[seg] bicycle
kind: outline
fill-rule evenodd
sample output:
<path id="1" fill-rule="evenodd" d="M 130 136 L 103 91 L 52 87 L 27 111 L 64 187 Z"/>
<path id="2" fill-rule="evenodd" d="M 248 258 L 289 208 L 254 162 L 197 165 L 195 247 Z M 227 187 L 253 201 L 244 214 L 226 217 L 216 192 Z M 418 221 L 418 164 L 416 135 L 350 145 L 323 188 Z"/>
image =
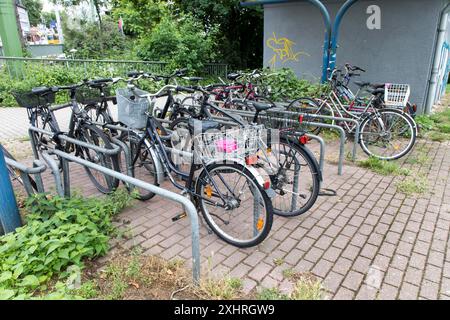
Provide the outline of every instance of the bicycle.
<path id="1" fill-rule="evenodd" d="M 139 176 L 144 174 L 146 182 L 149 178 L 154 185 L 159 185 L 166 175 L 176 188 L 182 190 L 183 194 L 191 198 L 200 210 L 209 227 L 222 239 L 226 242 L 239 247 L 250 247 L 261 243 L 267 236 L 271 228 L 273 220 L 273 215 L 271 202 L 267 192 L 270 186 L 266 183 L 254 168 L 246 165 L 245 158 L 255 152 L 255 143 L 259 131 L 252 127 L 244 128 L 249 133 L 249 138 L 244 140 L 244 145 L 240 144 L 238 139 L 239 133 L 214 131 L 219 128 L 218 122 L 204 121 L 190 123 L 189 129 L 192 134 L 198 133 L 193 137 L 202 148 L 196 148 L 194 143 L 191 148 L 191 167 L 189 173 L 178 170 L 167 149 L 167 142 L 172 136 L 161 136 L 157 128 L 161 125 L 153 115 L 154 100 L 164 92 L 168 90 L 177 91 L 191 91 L 190 89 L 171 85 L 166 85 L 154 94 L 143 92 L 130 85 L 128 87 L 127 104 L 123 104 L 120 97 L 125 91 L 118 91 L 119 120 L 129 126 L 129 131 L 121 138 L 130 145 L 133 171 Z M 239 145 L 228 154 L 226 145 L 233 142 Z M 153 198 L 154 194 L 140 190 L 140 196 L 147 198 Z M 185 180 L 184 186 L 176 181 L 173 175 L 182 176 Z M 134 115 L 146 113 L 145 126 L 141 118 L 137 119 Z M 195 132 L 195 127 L 200 128 L 200 132 Z M 228 156 L 226 161 L 219 156 Z M 183 215 L 173 218 L 179 220 Z M 135 169 L 141 169 L 139 173 Z M 198 176 L 194 176 L 198 170 Z"/>
<path id="2" fill-rule="evenodd" d="M 401 158 L 410 152 L 414 146 L 417 135 L 417 126 L 412 118 L 404 112 L 395 108 L 385 108 L 381 102 L 384 96 L 385 90 L 377 89 L 370 91 L 371 95 L 365 103 L 351 110 L 341 100 L 341 93 L 338 88 L 341 84 L 339 77 L 340 72 L 336 69 L 331 74 L 329 80 L 331 89 L 328 95 L 316 100 L 316 109 L 312 103 L 305 109 L 296 105 L 295 100 L 287 109 L 294 110 L 317 115 L 334 116 L 357 120 L 360 124 L 359 142 L 361 147 L 366 154 L 382 160 L 393 160 Z M 348 134 L 355 134 L 356 126 L 343 121 L 340 124 Z M 316 134 L 320 132 L 320 128 L 313 128 L 312 131 Z M 403 99 L 407 99 L 405 91 Z M 330 122 L 335 123 L 331 119 Z"/>
<path id="3" fill-rule="evenodd" d="M 261 150 L 266 150 L 261 154 L 259 163 L 254 166 L 262 169 L 263 173 L 269 176 L 275 195 L 272 199 L 274 214 L 287 217 L 297 216 L 305 213 L 315 204 L 320 190 L 320 183 L 322 179 L 320 168 L 314 156 L 299 139 L 295 139 L 292 132 L 299 133 L 297 126 L 274 120 L 275 117 L 269 117 L 268 121 L 261 120 L 260 113 L 273 108 L 273 105 L 260 103 L 252 101 L 242 102 L 246 109 L 256 110 L 251 124 L 262 124 L 268 129 L 278 129 L 279 139 L 269 139 L 266 146 L 261 146 Z M 223 114 L 223 110 L 217 108 L 209 102 L 210 87 L 204 88 L 197 86 L 192 88 L 202 93 L 202 100 L 199 108 L 195 112 L 187 111 L 170 124 L 169 129 L 176 132 L 180 138 L 176 141 L 183 145 L 190 145 L 188 125 L 191 118 L 204 120 L 213 118 L 209 110 L 219 110 L 215 115 Z M 299 189 L 300 182 L 303 187 Z"/>
<path id="4" fill-rule="evenodd" d="M 52 132 L 54 136 L 48 139 L 44 134 L 33 132 L 31 137 L 38 151 L 42 152 L 50 149 L 57 148 L 69 153 L 73 152 L 78 156 L 82 158 L 114 170 L 119 170 L 119 165 L 117 156 L 109 156 L 88 148 L 61 141 L 58 136 L 65 133 L 68 137 L 77 139 L 81 141 L 103 147 L 107 149 L 113 149 L 113 146 L 108 137 L 101 129 L 97 128 L 84 110 L 80 108 L 76 98 L 76 93 L 77 89 L 85 85 L 84 83 L 66 86 L 52 87 L 40 87 L 34 88 L 29 92 L 14 92 L 13 94 L 19 105 L 26 108 L 31 126 Z M 99 191 L 103 193 L 109 193 L 115 190 L 119 186 L 119 181 L 97 171 L 84 167 L 89 178 Z M 70 107 L 72 111 L 69 125 L 69 129 L 67 133 L 62 132 L 55 117 L 54 112 L 67 107 Z M 55 99 L 55 94 L 60 91 L 70 91 L 70 103 L 58 106 L 52 107 Z M 39 158 L 39 154 L 35 154 L 36 158 Z"/>

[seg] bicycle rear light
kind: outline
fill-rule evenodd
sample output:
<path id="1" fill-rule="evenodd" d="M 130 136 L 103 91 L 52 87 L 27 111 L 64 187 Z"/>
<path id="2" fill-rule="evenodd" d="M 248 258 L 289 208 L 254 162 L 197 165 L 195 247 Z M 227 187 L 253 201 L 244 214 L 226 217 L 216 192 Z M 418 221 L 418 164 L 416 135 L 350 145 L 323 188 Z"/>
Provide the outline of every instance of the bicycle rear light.
<path id="1" fill-rule="evenodd" d="M 309 137 L 308 137 L 305 135 L 304 135 L 299 138 L 299 142 L 303 145 L 307 144 L 309 141 L 310 140 Z"/>
<path id="2" fill-rule="evenodd" d="M 247 165 L 253 165 L 257 163 L 258 159 L 257 155 L 251 155 L 247 156 L 245 160 Z"/>

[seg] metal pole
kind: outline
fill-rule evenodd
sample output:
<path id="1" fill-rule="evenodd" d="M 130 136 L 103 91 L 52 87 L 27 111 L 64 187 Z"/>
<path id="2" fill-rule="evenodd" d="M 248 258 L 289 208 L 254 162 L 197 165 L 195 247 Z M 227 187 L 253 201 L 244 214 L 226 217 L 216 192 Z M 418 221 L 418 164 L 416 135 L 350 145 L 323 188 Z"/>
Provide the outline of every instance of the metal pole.
<path id="1" fill-rule="evenodd" d="M 332 35 L 330 53 L 328 68 L 331 70 L 334 70 L 336 64 L 337 52 L 338 43 L 340 27 L 342 20 L 344 16 L 351 6 L 357 2 L 359 0 L 347 0 L 337 13 L 333 27 L 332 31 Z"/>
<path id="2" fill-rule="evenodd" d="M 6 165 L 3 149 L 0 144 L 0 233 L 6 233 L 13 232 L 14 230 L 22 225 L 20 216 L 12 185 Z"/>
<path id="3" fill-rule="evenodd" d="M 0 38 L 2 39 L 3 47 L 3 56 L 23 57 L 22 49 L 21 36 L 19 32 L 17 19 L 15 7 L 15 1 L 9 0 L 0 0 Z M 21 73 L 21 62 L 16 62 L 12 61 L 11 63 L 7 62 L 9 68 L 13 77 L 18 77 Z"/>

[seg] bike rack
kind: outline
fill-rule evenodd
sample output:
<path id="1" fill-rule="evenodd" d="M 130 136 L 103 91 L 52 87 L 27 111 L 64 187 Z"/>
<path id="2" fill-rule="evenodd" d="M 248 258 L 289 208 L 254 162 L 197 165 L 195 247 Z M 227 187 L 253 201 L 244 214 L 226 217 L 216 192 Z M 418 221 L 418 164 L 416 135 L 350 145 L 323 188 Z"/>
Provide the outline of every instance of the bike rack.
<path id="1" fill-rule="evenodd" d="M 70 196 L 70 191 L 66 189 L 69 183 L 69 162 L 73 162 L 100 172 L 114 178 L 122 181 L 127 184 L 141 188 L 167 199 L 181 204 L 190 218 L 191 227 L 193 278 L 194 284 L 198 285 L 200 280 L 200 255 L 199 232 L 199 221 L 196 208 L 188 198 L 178 194 L 150 184 L 143 181 L 99 165 L 67 153 L 57 149 L 51 148 L 42 154 L 42 156 L 49 166 L 54 176 L 58 194 L 64 196 Z M 66 136 L 61 134 L 58 138 L 65 141 L 87 148 L 110 155 L 118 154 L 120 151 L 120 147 L 115 145 L 113 149 L 106 149 L 81 141 Z M 50 136 L 54 136 L 53 132 L 47 131 L 33 126 L 29 128 L 29 134 L 33 137 L 32 132 L 36 132 Z M 64 182 L 62 181 L 58 166 L 52 155 L 55 155 L 62 160 L 62 166 Z M 37 151 L 34 139 L 32 137 L 31 142 L 33 147 L 33 151 Z M 127 158 L 131 154 L 128 152 Z"/>
<path id="2" fill-rule="evenodd" d="M 43 162 L 39 160 L 34 160 L 32 169 L 21 163 L 9 158 L 5 156 L 6 164 L 12 167 L 20 172 L 21 179 L 23 180 L 25 190 L 29 196 L 35 193 L 32 188 L 30 178 L 29 180 L 29 175 L 33 175 L 35 179 L 36 185 L 39 193 L 45 192 L 41 175 L 47 168 Z"/>

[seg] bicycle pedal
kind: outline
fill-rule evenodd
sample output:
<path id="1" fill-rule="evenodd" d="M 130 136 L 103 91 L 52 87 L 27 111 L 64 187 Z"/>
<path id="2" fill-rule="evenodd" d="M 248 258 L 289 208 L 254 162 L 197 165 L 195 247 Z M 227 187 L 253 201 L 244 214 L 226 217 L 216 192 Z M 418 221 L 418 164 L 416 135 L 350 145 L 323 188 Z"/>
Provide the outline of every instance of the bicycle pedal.
<path id="1" fill-rule="evenodd" d="M 187 216 L 186 212 L 184 212 L 178 215 L 173 218 L 172 217 L 172 222 L 175 222 L 182 219 L 187 217 Z"/>

